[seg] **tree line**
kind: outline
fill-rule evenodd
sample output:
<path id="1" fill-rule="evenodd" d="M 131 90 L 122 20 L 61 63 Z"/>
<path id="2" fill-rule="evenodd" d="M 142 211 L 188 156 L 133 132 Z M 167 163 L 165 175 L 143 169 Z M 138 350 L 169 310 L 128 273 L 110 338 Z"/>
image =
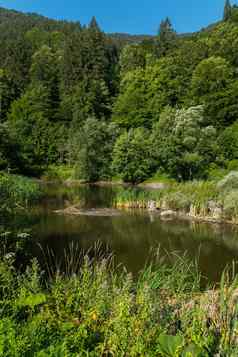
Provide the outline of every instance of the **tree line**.
<path id="1" fill-rule="evenodd" d="M 197 33 L 182 36 L 177 34 L 168 17 L 161 22 L 157 36 L 145 38 L 136 42 L 127 41 L 119 36 L 108 36 L 100 29 L 94 17 L 87 27 L 76 23 L 52 20 L 33 14 L 26 15 L 0 8 L 0 134 L 0 168 L 28 175 L 40 175 L 50 164 L 75 166 L 77 177 L 89 181 L 95 181 L 120 176 L 124 181 L 138 183 L 158 172 L 166 174 L 178 180 L 186 180 L 208 178 L 214 170 L 238 167 L 238 59 L 237 54 L 238 32 L 238 8 L 226 0 L 223 20 Z"/>

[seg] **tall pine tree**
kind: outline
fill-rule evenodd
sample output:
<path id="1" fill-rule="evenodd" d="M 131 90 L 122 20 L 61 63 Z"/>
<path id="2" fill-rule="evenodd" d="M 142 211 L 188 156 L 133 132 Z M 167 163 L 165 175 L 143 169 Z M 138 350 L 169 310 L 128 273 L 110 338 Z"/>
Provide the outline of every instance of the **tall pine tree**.
<path id="1" fill-rule="evenodd" d="M 224 8 L 223 20 L 225 21 L 229 20 L 232 14 L 232 7 L 230 1 L 231 0 L 226 0 Z"/>
<path id="2" fill-rule="evenodd" d="M 96 16 L 93 16 L 89 24 L 89 28 L 95 30 L 95 31 L 99 31 L 100 32 L 101 30 L 99 26 L 95 17 Z"/>
<path id="3" fill-rule="evenodd" d="M 174 48 L 176 39 L 176 33 L 172 26 L 172 24 L 169 18 L 167 17 L 165 20 L 161 21 L 158 34 L 158 52 L 159 56 L 165 56 L 168 52 L 170 50 L 173 48 Z"/>

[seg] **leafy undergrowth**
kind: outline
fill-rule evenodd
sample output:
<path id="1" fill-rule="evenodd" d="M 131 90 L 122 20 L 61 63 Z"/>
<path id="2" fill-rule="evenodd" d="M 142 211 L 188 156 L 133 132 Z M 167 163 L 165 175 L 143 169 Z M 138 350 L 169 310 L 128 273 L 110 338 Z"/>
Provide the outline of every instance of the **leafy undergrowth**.
<path id="1" fill-rule="evenodd" d="M 37 201 L 42 195 L 42 191 L 38 183 L 32 179 L 21 176 L 15 175 L 6 174 L 1 172 L 0 175 L 0 211 L 12 212 L 17 209 L 21 209 L 26 208 L 31 204 Z"/>
<path id="2" fill-rule="evenodd" d="M 67 180 L 71 180 L 75 179 L 75 168 L 73 167 L 68 166 L 64 165 L 50 165 L 43 175 L 42 179 L 46 181 L 52 181 L 50 180 L 56 181 L 63 182 Z"/>
<path id="3" fill-rule="evenodd" d="M 113 267 L 112 259 L 102 259 L 99 263 L 84 256 L 77 274 L 70 271 L 66 274 L 56 273 L 45 283 L 36 261 L 21 275 L 15 271 L 9 259 L 2 259 L 0 263 L 0 356 L 119 356 L 202 356 L 236 356 L 238 352 L 237 341 L 237 308 L 235 302 L 238 282 L 235 277 L 229 284 L 225 272 L 219 290 L 200 292 L 200 278 L 195 265 L 180 257 L 176 257 L 174 264 L 169 267 L 159 262 L 155 266 L 146 268 L 135 281 L 129 273 L 119 271 Z"/>
<path id="4" fill-rule="evenodd" d="M 167 175 L 157 172 L 156 174 L 155 174 L 150 178 L 143 182 L 143 184 L 157 183 L 166 184 L 171 184 L 177 182 L 175 181 L 177 180 L 173 179 Z"/>

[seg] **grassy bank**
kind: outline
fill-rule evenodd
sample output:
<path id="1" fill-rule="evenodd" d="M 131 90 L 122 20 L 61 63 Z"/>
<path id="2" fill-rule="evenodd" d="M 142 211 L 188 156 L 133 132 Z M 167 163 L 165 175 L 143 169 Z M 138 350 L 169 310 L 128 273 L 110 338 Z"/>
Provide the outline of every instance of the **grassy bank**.
<path id="1" fill-rule="evenodd" d="M 0 210 L 3 212 L 12 212 L 16 210 L 27 208 L 31 204 L 37 201 L 42 195 L 42 191 L 39 184 L 33 180 L 25 177 L 3 173 L 0 173 Z"/>
<path id="2" fill-rule="evenodd" d="M 152 205 L 161 212 L 171 210 L 180 215 L 192 217 L 200 219 L 231 222 L 237 224 L 238 222 L 238 172 L 230 172 L 227 176 L 218 182 L 208 181 L 197 181 L 181 183 L 170 183 L 163 188 L 156 190 L 145 190 L 131 189 L 118 191 L 115 201 L 115 206 L 122 208 L 142 208 L 147 209 Z"/>
<path id="3" fill-rule="evenodd" d="M 111 179 L 105 180 L 101 180 L 94 182 L 90 182 L 86 181 L 78 176 L 77 172 L 77 168 L 75 166 L 59 165 L 50 165 L 44 173 L 41 178 L 44 181 L 49 182 L 51 181 L 66 184 L 69 186 L 79 185 L 92 184 L 100 186 L 120 185 L 124 185 L 121 179 L 117 176 L 112 177 Z"/>
<path id="4" fill-rule="evenodd" d="M 68 180 L 75 180 L 76 176 L 75 169 L 75 167 L 68 166 L 64 165 L 50 165 L 46 171 L 45 171 L 43 176 L 42 177 L 43 180 L 46 181 L 53 181 L 64 182 Z"/>
<path id="5" fill-rule="evenodd" d="M 20 275 L 13 268 L 10 261 L 0 260 L 0 356 L 101 356 L 202 356 L 234 356 L 238 354 L 237 337 L 237 308 L 235 304 L 238 283 L 236 278 L 228 285 L 225 273 L 219 290 L 200 292 L 200 278 L 195 265 L 182 258 L 176 258 L 174 264 L 169 267 L 159 263 L 144 270 L 136 281 L 126 272 L 121 273 L 113 269 L 111 259 L 102 259 L 98 264 L 85 256 L 77 275 L 73 274 L 72 265 L 69 260 L 69 269 L 67 275 L 58 273 L 52 276 L 47 285 L 42 283 L 42 276 L 35 260 L 32 265 L 24 274 Z"/>
<path id="6" fill-rule="evenodd" d="M 117 206 L 121 207 L 134 208 L 147 208 L 150 201 L 154 200 L 158 209 L 162 208 L 167 209 L 174 209 L 176 210 L 181 209 L 186 211 L 192 203 L 198 207 L 205 207 L 208 200 L 213 199 L 217 199 L 218 191 L 217 193 L 216 185 L 210 182 L 201 182 L 193 181 L 195 182 L 181 183 L 174 183 L 167 185 L 167 187 L 157 190 L 145 190 L 130 188 L 127 190 L 119 190 L 115 201 Z"/>

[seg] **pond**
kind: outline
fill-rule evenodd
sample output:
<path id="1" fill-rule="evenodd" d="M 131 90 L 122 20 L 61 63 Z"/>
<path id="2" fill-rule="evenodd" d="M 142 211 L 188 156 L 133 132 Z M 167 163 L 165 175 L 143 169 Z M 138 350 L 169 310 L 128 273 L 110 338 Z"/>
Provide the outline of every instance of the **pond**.
<path id="1" fill-rule="evenodd" d="M 233 261 L 238 260 L 238 227 L 227 225 L 210 224 L 179 220 L 167 221 L 161 221 L 157 214 L 139 210 L 121 211 L 119 215 L 107 216 L 81 216 L 58 214 L 55 211 L 80 202 L 81 206 L 88 209 L 95 208 L 109 208 L 113 206 L 113 201 L 117 188 L 113 187 L 84 186 L 76 187 L 57 186 L 52 184 L 47 186 L 47 196 L 40 205 L 29 211 L 25 216 L 18 217 L 11 223 L 21 229 L 28 227 L 32 236 L 31 251 L 41 261 L 43 257 L 43 251 L 53 252 L 54 258 L 58 261 L 64 257 L 64 253 L 70 246 L 85 251 L 95 246 L 96 242 L 100 242 L 101 249 L 114 254 L 116 264 L 122 264 L 131 272 L 135 274 L 139 271 L 150 261 L 151 257 L 159 248 L 161 256 L 168 260 L 168 253 L 175 252 L 180 255 L 186 252 L 189 258 L 198 259 L 199 268 L 204 276 L 211 282 L 218 281 L 224 268 Z"/>

